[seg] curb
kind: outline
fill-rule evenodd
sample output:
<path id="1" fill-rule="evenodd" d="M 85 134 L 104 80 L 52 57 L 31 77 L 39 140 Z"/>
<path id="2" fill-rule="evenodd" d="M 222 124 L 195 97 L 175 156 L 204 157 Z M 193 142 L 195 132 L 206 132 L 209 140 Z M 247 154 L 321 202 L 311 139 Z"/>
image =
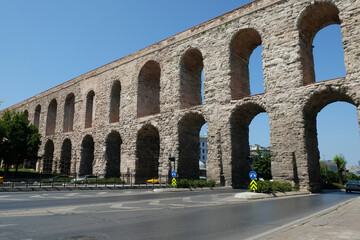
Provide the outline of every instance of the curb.
<path id="1" fill-rule="evenodd" d="M 308 195 L 312 193 L 308 191 L 299 191 L 297 192 L 283 192 L 285 193 L 280 192 L 268 194 L 262 193 L 257 193 L 249 192 L 239 193 L 235 194 L 235 198 L 246 200 L 256 200 L 272 198 L 285 197 L 299 196 Z"/>

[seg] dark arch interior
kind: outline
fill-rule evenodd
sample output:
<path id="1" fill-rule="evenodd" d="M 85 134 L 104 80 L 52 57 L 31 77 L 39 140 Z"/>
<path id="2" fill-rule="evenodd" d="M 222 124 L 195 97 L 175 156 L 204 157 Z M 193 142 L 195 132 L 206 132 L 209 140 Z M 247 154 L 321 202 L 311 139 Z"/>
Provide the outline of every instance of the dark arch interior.
<path id="1" fill-rule="evenodd" d="M 47 117 L 46 130 L 46 135 L 53 135 L 55 132 L 56 123 L 57 111 L 57 102 L 54 98 L 50 103 L 48 109 Z"/>
<path id="2" fill-rule="evenodd" d="M 65 101 L 64 114 L 64 119 L 63 130 L 64 132 L 68 132 L 73 131 L 74 112 L 75 110 L 75 97 L 73 93 L 69 94 L 68 94 Z"/>
<path id="3" fill-rule="evenodd" d="M 87 95 L 86 100 L 86 104 L 85 121 L 85 128 L 89 128 L 92 127 L 93 115 L 94 102 L 94 98 L 95 94 L 94 91 L 90 91 Z"/>
<path id="4" fill-rule="evenodd" d="M 139 74 L 138 80 L 137 111 L 137 117 L 142 117 L 155 114 L 160 113 L 160 67 L 158 63 L 154 61 L 148 61 L 142 68 Z"/>
<path id="5" fill-rule="evenodd" d="M 319 161 L 320 159 L 320 155 L 318 147 L 317 127 L 316 122 L 317 114 L 326 106 L 331 103 L 340 101 L 347 102 L 351 104 L 355 105 L 352 99 L 348 96 L 340 91 L 336 91 L 331 89 L 318 93 L 312 96 L 305 106 L 303 111 L 305 122 L 305 140 L 308 164 L 308 171 L 311 191 L 316 192 L 320 191 L 321 187 L 320 165 Z"/>
<path id="6" fill-rule="evenodd" d="M 45 151 L 43 159 L 43 172 L 46 173 L 52 173 L 52 169 L 54 153 L 54 146 L 53 141 L 49 140 L 48 140 L 45 145 Z"/>
<path id="7" fill-rule="evenodd" d="M 301 60 L 302 64 L 303 76 L 303 84 L 307 84 L 315 82 L 314 62 L 313 55 L 313 40 L 317 32 L 323 28 L 329 25 L 334 24 L 340 24 L 340 20 L 338 15 L 339 11 L 335 6 L 329 3 L 323 2 L 319 2 L 312 5 L 306 9 L 301 18 L 298 24 L 300 35 Z"/>
<path id="8" fill-rule="evenodd" d="M 28 119 L 29 115 L 28 111 L 26 110 L 23 112 L 25 117 Z"/>
<path id="9" fill-rule="evenodd" d="M 249 126 L 253 118 L 260 113 L 265 112 L 265 110 L 260 106 L 256 104 L 252 103 L 248 103 L 239 107 L 232 113 L 230 121 L 231 121 L 231 134 L 232 156 L 232 186 L 235 188 L 242 188 L 247 187 L 249 183 L 249 179 L 248 175 L 250 168 L 250 164 L 249 157 L 250 153 L 249 144 Z"/>
<path id="10" fill-rule="evenodd" d="M 40 119 L 41 110 L 41 106 L 39 105 L 37 105 L 35 109 L 34 118 L 34 125 L 38 127 L 39 127 Z"/>
<path id="11" fill-rule="evenodd" d="M 88 135 L 86 135 L 83 140 L 82 142 L 81 159 L 79 171 L 79 175 L 81 176 L 86 175 L 91 175 L 93 174 L 93 170 L 94 152 L 94 142 L 92 136 Z"/>
<path id="12" fill-rule="evenodd" d="M 183 117 L 180 121 L 178 125 L 179 143 L 179 151 L 178 174 L 179 178 L 194 179 L 199 179 L 199 167 L 200 145 L 200 138 L 199 133 L 201 128 L 205 123 L 203 116 L 197 113 L 190 113 Z"/>
<path id="13" fill-rule="evenodd" d="M 71 155 L 72 145 L 70 140 L 69 139 L 65 139 L 62 145 L 61 151 L 60 166 L 60 173 L 63 175 L 69 176 L 71 171 L 70 172 L 71 162 Z"/>
<path id="14" fill-rule="evenodd" d="M 201 88 L 202 84 L 201 75 L 203 68 L 203 58 L 201 52 L 197 49 L 191 49 L 186 52 L 181 60 L 180 67 L 180 108 L 185 109 L 183 108 L 188 108 L 194 106 L 201 105 L 202 103 Z"/>
<path id="15" fill-rule="evenodd" d="M 159 132 L 154 126 L 150 125 L 146 125 L 139 130 L 137 138 L 137 148 L 136 153 L 137 157 L 136 166 L 136 183 L 145 183 L 146 180 L 152 178 L 158 178 L 158 169 L 159 161 L 160 143 Z"/>
<path id="16" fill-rule="evenodd" d="M 231 73 L 230 71 L 231 79 L 231 85 L 230 83 L 231 91 L 231 96 L 232 100 L 236 100 L 250 95 L 249 72 L 249 60 L 251 55 L 255 48 L 262 44 L 261 36 L 256 30 L 252 29 L 244 29 L 235 35 L 231 42 L 230 47 L 231 56 L 230 59 L 230 63 Z"/>
<path id="17" fill-rule="evenodd" d="M 110 104 L 109 123 L 111 123 L 118 122 L 120 118 L 120 100 L 121 90 L 121 86 L 119 81 L 115 81 L 112 87 L 110 98 Z"/>
<path id="18" fill-rule="evenodd" d="M 106 160 L 106 167 L 105 176 L 106 178 L 115 177 L 120 177 L 120 172 L 121 152 L 121 147 L 122 141 L 119 133 L 115 131 L 112 131 L 108 136 L 106 140 L 106 150 L 105 154 Z"/>

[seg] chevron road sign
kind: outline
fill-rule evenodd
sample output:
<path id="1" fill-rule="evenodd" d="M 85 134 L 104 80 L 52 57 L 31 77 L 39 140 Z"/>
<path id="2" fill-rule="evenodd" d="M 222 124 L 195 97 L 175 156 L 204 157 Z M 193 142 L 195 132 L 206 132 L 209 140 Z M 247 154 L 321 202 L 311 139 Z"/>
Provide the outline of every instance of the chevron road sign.
<path id="1" fill-rule="evenodd" d="M 252 180 L 250 184 L 250 189 L 254 191 L 257 189 L 257 184 L 255 180 Z"/>

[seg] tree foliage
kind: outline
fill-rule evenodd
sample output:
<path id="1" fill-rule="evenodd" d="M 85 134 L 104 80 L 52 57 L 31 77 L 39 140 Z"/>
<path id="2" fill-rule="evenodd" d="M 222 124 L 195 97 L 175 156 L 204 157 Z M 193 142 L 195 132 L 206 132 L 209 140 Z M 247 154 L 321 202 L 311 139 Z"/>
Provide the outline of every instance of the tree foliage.
<path id="1" fill-rule="evenodd" d="M 272 179 L 271 168 L 271 157 L 269 153 L 265 153 L 263 154 L 257 149 L 255 153 L 257 154 L 251 154 L 252 158 L 254 162 L 254 172 L 255 170 L 259 178 L 263 178 L 264 180 L 268 180 Z"/>
<path id="2" fill-rule="evenodd" d="M 10 111 L 6 110 L 0 119 L 0 157 L 5 165 L 5 173 L 8 170 L 10 165 L 14 165 L 17 167 L 25 161 L 33 165 L 38 159 L 37 155 L 41 142 L 41 137 L 36 126 L 30 123 L 24 113 L 19 113 L 14 111 Z"/>
<path id="3" fill-rule="evenodd" d="M 343 180 L 342 173 L 344 171 L 347 161 L 346 161 L 344 156 L 341 154 L 337 155 L 336 154 L 334 158 L 333 159 L 334 163 L 336 164 L 338 169 L 339 183 L 340 184 L 342 185 L 343 184 Z"/>

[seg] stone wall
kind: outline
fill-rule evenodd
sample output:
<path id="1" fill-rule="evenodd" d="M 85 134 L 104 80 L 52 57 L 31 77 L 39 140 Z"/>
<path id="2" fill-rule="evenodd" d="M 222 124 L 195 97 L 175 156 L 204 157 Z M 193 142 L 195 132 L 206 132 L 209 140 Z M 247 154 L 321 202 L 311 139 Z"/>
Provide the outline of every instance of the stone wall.
<path id="1" fill-rule="evenodd" d="M 43 139 L 40 155 L 44 155 L 47 142 L 52 140 L 54 148 L 51 170 L 60 171 L 61 150 L 65 139 L 71 141 L 71 173 L 79 172 L 83 154 L 92 156 L 88 149 L 93 149 L 92 173 L 106 176 L 108 165 L 117 173 L 136 173 L 141 149 L 137 149 L 140 130 L 145 126 L 153 132 L 150 138 L 159 139 L 159 149 L 155 148 L 159 175 L 168 175 L 170 170 L 169 157 L 176 153 L 180 173 L 197 177 L 196 163 L 192 160 L 200 151 L 187 145 L 198 143 L 198 130 L 205 121 L 208 125 L 208 148 L 207 177 L 225 185 L 241 186 L 247 183 L 249 149 L 248 144 L 248 127 L 252 119 L 260 112 L 266 112 L 270 120 L 270 139 L 274 180 L 289 181 L 311 191 L 319 191 L 319 153 L 317 145 L 316 115 L 326 105 L 335 101 L 345 101 L 355 105 L 360 113 L 359 100 L 359 88 L 360 0 L 325 0 L 321 1 L 291 0 L 258 0 L 99 68 L 35 96 L 12 107 L 20 111 L 28 110 L 29 120 L 38 123 Z M 340 23 L 345 57 L 346 77 L 320 82 L 315 81 L 313 72 L 312 41 L 317 31 L 326 26 Z M 259 45 L 263 47 L 262 56 L 265 94 L 249 95 L 248 59 L 254 48 Z M 46 134 L 46 125 L 50 102 L 55 100 L 57 104 L 55 133 Z M 201 70 L 204 75 L 204 105 L 199 101 L 201 81 Z M 93 146 L 81 147 L 85 136 L 93 138 Z M 91 111 L 87 105 L 89 92 L 93 99 Z M 46 169 L 43 159 L 38 164 L 39 172 Z M 108 162 L 110 157 L 120 161 L 120 165 Z M 110 141 L 117 144 L 118 149 L 112 145 L 106 144 Z M 66 122 L 70 117 L 74 119 L 72 123 Z M 74 102 L 73 110 L 68 104 Z M 64 117 L 65 108 L 69 113 Z"/>

